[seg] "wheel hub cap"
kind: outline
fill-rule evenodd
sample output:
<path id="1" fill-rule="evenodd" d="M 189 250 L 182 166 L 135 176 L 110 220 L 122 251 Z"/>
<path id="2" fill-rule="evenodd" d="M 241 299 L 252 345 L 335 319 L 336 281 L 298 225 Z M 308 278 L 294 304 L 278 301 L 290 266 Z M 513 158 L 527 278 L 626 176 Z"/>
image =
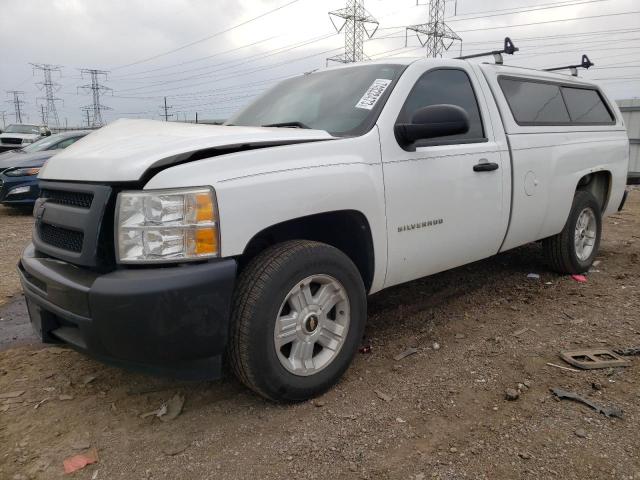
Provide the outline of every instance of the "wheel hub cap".
<path id="1" fill-rule="evenodd" d="M 316 373 L 327 367 L 339 353 L 347 336 L 350 320 L 350 308 L 346 290 L 339 281 L 328 275 L 312 275 L 299 282 L 289 291 L 280 307 L 274 330 L 274 345 L 279 360 L 283 367 L 295 375 L 308 376 Z"/>
<path id="2" fill-rule="evenodd" d="M 574 238 L 574 243 L 576 255 L 580 261 L 585 261 L 590 257 L 594 250 L 597 233 L 597 224 L 595 214 L 591 208 L 584 208 L 578 217 L 576 224 Z"/>

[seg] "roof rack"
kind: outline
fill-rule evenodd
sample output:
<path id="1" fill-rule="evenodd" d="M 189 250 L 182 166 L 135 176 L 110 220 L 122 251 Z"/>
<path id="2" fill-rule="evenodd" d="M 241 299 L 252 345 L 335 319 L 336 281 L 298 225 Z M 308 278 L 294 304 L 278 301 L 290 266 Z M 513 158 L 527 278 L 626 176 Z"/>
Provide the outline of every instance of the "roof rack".
<path id="1" fill-rule="evenodd" d="M 505 37 L 504 42 L 504 46 L 503 50 L 496 50 L 488 52 L 474 54 L 456 57 L 458 59 L 466 59 L 482 57 L 487 56 L 493 56 L 496 64 L 503 64 L 503 59 L 502 54 L 509 54 L 511 55 L 520 50 L 515 46 L 509 37 Z"/>
<path id="2" fill-rule="evenodd" d="M 567 66 L 544 69 L 544 71 L 551 71 L 570 70 L 572 76 L 577 76 L 577 68 L 581 68 L 587 69 L 595 64 L 591 62 L 586 54 L 582 54 L 581 63 L 576 65 L 571 65 Z"/>

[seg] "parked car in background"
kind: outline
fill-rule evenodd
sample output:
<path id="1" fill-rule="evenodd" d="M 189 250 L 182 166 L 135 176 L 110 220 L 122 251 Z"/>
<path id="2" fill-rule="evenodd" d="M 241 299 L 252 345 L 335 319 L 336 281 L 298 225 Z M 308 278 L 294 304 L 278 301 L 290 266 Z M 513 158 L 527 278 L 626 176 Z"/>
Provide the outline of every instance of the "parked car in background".
<path id="1" fill-rule="evenodd" d="M 41 126 L 30 124 L 14 124 L 7 126 L 3 133 L 0 134 L 0 152 L 3 151 L 21 148 L 51 134 L 50 130 L 45 126 Z"/>
<path id="2" fill-rule="evenodd" d="M 41 168 L 47 160 L 89 133 L 91 131 L 74 131 L 54 135 L 42 139 L 24 148 L 10 152 L 0 153 L 0 201 L 3 205 L 21 207 L 32 206 L 40 193 L 37 176 Z"/>

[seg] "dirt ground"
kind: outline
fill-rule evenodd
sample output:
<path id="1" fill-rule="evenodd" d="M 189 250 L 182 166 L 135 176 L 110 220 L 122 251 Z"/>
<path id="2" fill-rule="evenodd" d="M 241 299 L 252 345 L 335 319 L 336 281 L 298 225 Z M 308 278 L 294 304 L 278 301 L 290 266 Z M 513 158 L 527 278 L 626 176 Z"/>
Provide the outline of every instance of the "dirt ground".
<path id="1" fill-rule="evenodd" d="M 62 459 L 95 446 L 100 461 L 72 475 L 80 479 L 255 479 L 260 478 L 479 479 L 640 479 L 640 357 L 633 357 L 630 368 L 573 372 L 546 365 L 550 363 L 566 366 L 557 356 L 560 349 L 595 347 L 640 346 L 640 190 L 634 190 L 624 211 L 607 219 L 598 263 L 585 285 L 550 272 L 545 266 L 539 245 L 530 245 L 475 264 L 381 292 L 370 299 L 366 342 L 371 344 L 371 353 L 359 353 L 341 383 L 318 400 L 291 406 L 274 405 L 256 397 L 232 379 L 211 383 L 184 383 L 142 376 L 106 366 L 65 348 L 17 345 L 0 352 L 0 393 L 25 392 L 14 398 L 0 399 L 0 479 L 63 478 Z M 31 220 L 0 214 L 2 229 L 2 293 L 17 292 L 13 267 Z M 555 400 L 548 389 L 558 387 L 585 395 L 601 405 L 622 407 L 624 418 L 609 418 L 579 403 Z M 156 409 L 178 392 L 187 398 L 181 415 L 169 422 L 139 415 Z M 518 389 L 522 390 L 517 400 L 505 400 L 506 388 Z M 418 352 L 398 361 L 393 357 L 413 346 Z M 540 279 L 527 279 L 528 273 L 539 273 Z"/>
<path id="2" fill-rule="evenodd" d="M 0 204 L 0 306 L 10 301 L 19 290 L 19 279 L 16 267 L 17 261 L 23 249 L 30 238 L 33 222 L 33 218 L 27 211 L 4 207 Z"/>

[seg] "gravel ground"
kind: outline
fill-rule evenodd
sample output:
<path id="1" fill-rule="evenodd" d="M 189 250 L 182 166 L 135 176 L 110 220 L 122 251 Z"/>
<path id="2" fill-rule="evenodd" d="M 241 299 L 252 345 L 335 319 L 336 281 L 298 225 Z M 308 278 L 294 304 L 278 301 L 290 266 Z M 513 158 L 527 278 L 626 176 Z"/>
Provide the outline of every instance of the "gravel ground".
<path id="1" fill-rule="evenodd" d="M 232 379 L 211 383 L 183 383 L 133 374 L 105 366 L 66 348 L 19 345 L 0 351 L 0 479 L 62 479 L 62 459 L 95 446 L 100 460 L 73 475 L 81 479 L 220 479 L 255 478 L 484 479 L 640 479 L 640 357 L 634 357 L 630 368 L 572 372 L 548 366 L 548 362 L 565 366 L 556 354 L 563 348 L 640 346 L 640 190 L 633 191 L 625 211 L 607 219 L 598 263 L 585 285 L 547 271 L 538 245 L 529 245 L 475 264 L 383 291 L 370 299 L 367 338 L 372 353 L 359 353 L 341 383 L 317 400 L 291 406 L 274 405 L 257 398 Z M 608 418 L 579 403 L 555 400 L 549 390 L 554 386 L 577 392 L 600 404 L 623 408 L 623 418 Z M 187 398 L 181 415 L 169 422 L 139 415 L 156 409 L 177 393 Z M 18 284 L 10 282 L 20 245 L 2 254 L 2 269 L 7 265 L 6 292 L 15 292 Z M 26 234 L 29 221 L 21 217 L 14 228 Z M 394 357 L 412 346 L 417 352 L 398 361 Z M 520 390 L 517 400 L 505 399 L 506 389 Z M 5 307 L 0 316 L 20 323 Z M 24 392 L 14 398 L 1 399 L 8 392 Z M 540 279 L 527 279 L 527 273 L 540 273 Z"/>

